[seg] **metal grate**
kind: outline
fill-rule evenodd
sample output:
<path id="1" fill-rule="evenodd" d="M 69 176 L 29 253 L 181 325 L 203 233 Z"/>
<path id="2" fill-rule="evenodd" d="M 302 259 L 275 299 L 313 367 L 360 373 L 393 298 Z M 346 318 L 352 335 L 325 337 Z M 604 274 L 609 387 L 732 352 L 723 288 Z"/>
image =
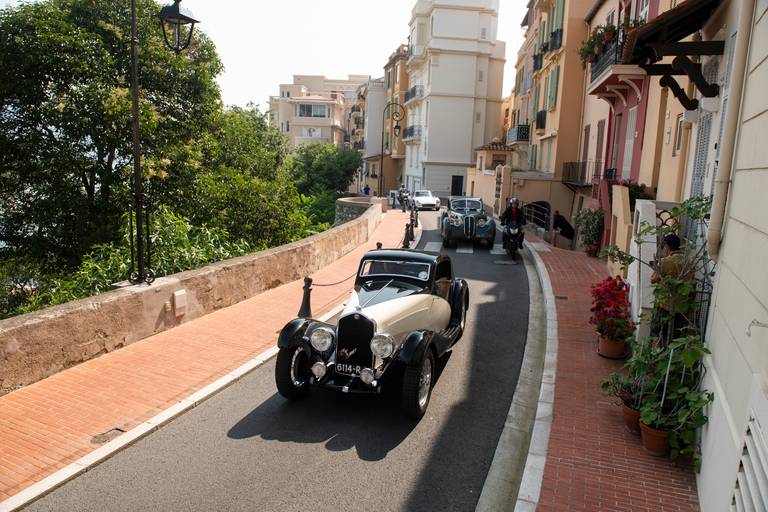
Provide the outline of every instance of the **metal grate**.
<path id="1" fill-rule="evenodd" d="M 741 459 L 731 503 L 730 510 L 734 512 L 749 511 L 768 511 L 768 446 L 759 424 L 751 416 L 748 426 L 743 447 Z"/>
<path id="2" fill-rule="evenodd" d="M 357 365 L 363 367 L 368 367 L 372 365 L 373 355 L 370 349 L 370 343 L 374 333 L 374 325 L 372 321 L 362 314 L 354 313 L 344 317 L 339 320 L 337 334 L 338 338 L 337 343 L 337 348 L 338 362 L 348 364 Z"/>

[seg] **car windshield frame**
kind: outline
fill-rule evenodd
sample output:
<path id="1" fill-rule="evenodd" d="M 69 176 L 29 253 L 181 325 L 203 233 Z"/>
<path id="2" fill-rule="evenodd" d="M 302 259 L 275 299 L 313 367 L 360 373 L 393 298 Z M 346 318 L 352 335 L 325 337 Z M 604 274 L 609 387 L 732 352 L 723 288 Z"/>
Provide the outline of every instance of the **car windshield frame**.
<path id="1" fill-rule="evenodd" d="M 425 191 L 421 190 L 419 191 L 415 191 L 414 196 L 415 197 L 433 197 L 430 191 Z"/>
<path id="2" fill-rule="evenodd" d="M 456 199 L 452 200 L 450 206 L 452 210 L 483 210 L 482 201 L 475 199 L 465 199 Z M 478 206 L 475 207 L 469 207 L 470 203 Z M 463 207 L 458 205 L 463 203 Z"/>
<path id="3" fill-rule="evenodd" d="M 425 282 L 429 281 L 431 273 L 431 265 L 426 262 L 390 259 L 367 259 L 362 262 L 358 274 L 361 279 L 366 279 L 379 277 L 384 278 L 396 278 L 411 279 Z M 382 271 L 370 272 L 369 270 L 374 263 L 388 265 L 389 267 Z M 392 270 L 401 270 L 397 267 L 410 265 L 413 269 L 410 273 L 396 272 Z"/>

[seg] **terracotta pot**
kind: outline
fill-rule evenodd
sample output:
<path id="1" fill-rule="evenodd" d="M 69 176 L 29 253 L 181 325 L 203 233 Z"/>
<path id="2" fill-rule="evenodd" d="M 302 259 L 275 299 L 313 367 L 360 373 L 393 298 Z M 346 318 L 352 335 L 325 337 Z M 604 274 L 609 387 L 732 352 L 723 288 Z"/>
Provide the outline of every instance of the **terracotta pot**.
<path id="1" fill-rule="evenodd" d="M 667 437 L 668 432 L 666 431 L 658 430 L 640 422 L 641 439 L 644 448 L 653 455 L 660 456 L 665 456 L 669 454 L 670 450 L 670 446 Z"/>
<path id="2" fill-rule="evenodd" d="M 622 410 L 624 423 L 627 430 L 634 434 L 640 434 L 640 411 L 631 407 L 627 406 L 626 404 L 622 404 Z"/>
<path id="3" fill-rule="evenodd" d="M 610 340 L 600 334 L 598 345 L 598 354 L 606 358 L 613 359 L 622 359 L 626 357 L 626 342 L 619 342 Z"/>

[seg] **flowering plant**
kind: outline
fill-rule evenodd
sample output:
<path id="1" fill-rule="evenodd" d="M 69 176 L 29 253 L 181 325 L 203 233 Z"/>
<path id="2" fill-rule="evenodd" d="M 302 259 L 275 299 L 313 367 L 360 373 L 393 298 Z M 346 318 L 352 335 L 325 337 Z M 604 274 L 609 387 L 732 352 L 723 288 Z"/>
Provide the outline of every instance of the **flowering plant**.
<path id="1" fill-rule="evenodd" d="M 595 326 L 598 333 L 608 339 L 614 341 L 623 342 L 635 332 L 635 324 L 630 320 L 629 301 L 628 296 L 629 288 L 626 282 L 620 277 L 610 277 L 592 286 L 591 290 L 593 305 L 591 309 L 592 315 L 589 322 Z"/>

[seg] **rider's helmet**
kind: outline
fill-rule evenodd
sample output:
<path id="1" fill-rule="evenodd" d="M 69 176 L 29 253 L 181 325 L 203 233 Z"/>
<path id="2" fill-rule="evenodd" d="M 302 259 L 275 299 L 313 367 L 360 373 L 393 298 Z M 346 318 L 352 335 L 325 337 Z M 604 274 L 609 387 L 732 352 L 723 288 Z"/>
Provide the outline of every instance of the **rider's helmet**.
<path id="1" fill-rule="evenodd" d="M 515 197 L 510 197 L 509 200 L 509 205 L 513 207 L 517 207 L 519 204 L 519 202 L 517 198 Z"/>

